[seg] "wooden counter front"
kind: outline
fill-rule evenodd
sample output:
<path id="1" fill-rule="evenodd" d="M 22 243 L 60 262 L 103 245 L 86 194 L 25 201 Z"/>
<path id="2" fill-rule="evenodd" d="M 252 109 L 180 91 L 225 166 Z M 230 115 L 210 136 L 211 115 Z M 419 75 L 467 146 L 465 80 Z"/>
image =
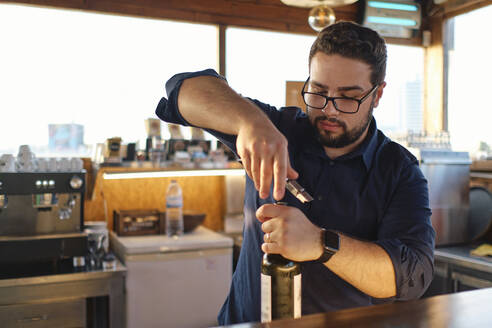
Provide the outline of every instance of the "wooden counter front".
<path id="1" fill-rule="evenodd" d="M 468 327 L 492 327 L 492 288 L 478 290 L 438 296 L 414 301 L 402 302 L 336 311 L 322 314 L 308 315 L 296 320 L 280 320 L 269 323 L 250 323 L 227 326 L 239 328 L 291 328 L 312 328 L 316 327 L 331 328 L 378 327 L 402 327 L 409 328 L 413 327 L 446 328 L 451 327 L 455 328 Z"/>

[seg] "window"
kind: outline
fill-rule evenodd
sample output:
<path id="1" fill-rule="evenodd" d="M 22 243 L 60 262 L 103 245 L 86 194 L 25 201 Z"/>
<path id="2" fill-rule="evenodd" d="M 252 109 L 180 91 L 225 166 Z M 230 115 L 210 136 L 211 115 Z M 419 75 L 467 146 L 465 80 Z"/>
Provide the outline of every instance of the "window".
<path id="1" fill-rule="evenodd" d="M 250 97 L 278 107 L 285 106 L 285 81 L 305 81 L 308 75 L 308 60 L 310 48 L 316 37 L 273 32 L 267 32 L 248 29 L 227 28 L 227 76 L 229 84 L 238 92 Z M 410 130 L 417 132 L 423 130 L 423 58 L 424 52 L 421 47 L 417 47 L 394 45 L 388 45 L 387 83 L 382 100 L 374 112 L 379 128 L 386 132 L 406 132 Z"/>
<path id="2" fill-rule="evenodd" d="M 423 91 L 424 49 L 420 47 L 405 46 L 387 44 L 387 50 L 388 56 L 386 77 L 385 79 L 387 83 L 378 107 L 374 109 L 374 115 L 377 120 L 378 128 L 387 133 L 405 133 L 409 131 L 420 132 L 423 130 Z"/>
<path id="3" fill-rule="evenodd" d="M 1 4 L 0 9 L 0 103 L 0 140 L 0 153 L 17 153 L 18 145 L 30 144 L 36 154 L 58 156 L 49 147 L 48 124 L 72 124 L 78 133 L 83 125 L 83 143 L 87 145 L 73 151 L 78 155 L 90 155 L 90 146 L 114 136 L 121 136 L 124 142 L 142 141 L 146 136 L 144 120 L 150 117 L 155 118 L 155 109 L 160 98 L 165 95 L 165 82 L 175 73 L 217 66 L 217 30 L 216 26 L 172 22 L 168 21 L 14 5 Z"/>
<path id="4" fill-rule="evenodd" d="M 492 144 L 492 104 L 489 99 L 490 89 L 490 78 L 492 74 L 492 66 L 490 62 L 490 55 L 492 51 L 492 45 L 488 40 L 487 34 L 492 28 L 491 16 L 492 18 L 492 5 L 455 17 L 447 21 L 446 26 L 447 42 L 447 103 L 448 125 L 453 149 L 469 151 L 474 155 L 480 155 L 476 152 L 480 150 L 483 155 L 490 155 Z"/>
<path id="5" fill-rule="evenodd" d="M 304 81 L 309 74 L 308 67 L 309 50 L 316 37 L 276 32 L 271 32 L 239 28 L 227 28 L 226 33 L 226 74 L 230 86 L 240 93 L 277 107 L 285 106 L 285 87 L 286 81 Z"/>

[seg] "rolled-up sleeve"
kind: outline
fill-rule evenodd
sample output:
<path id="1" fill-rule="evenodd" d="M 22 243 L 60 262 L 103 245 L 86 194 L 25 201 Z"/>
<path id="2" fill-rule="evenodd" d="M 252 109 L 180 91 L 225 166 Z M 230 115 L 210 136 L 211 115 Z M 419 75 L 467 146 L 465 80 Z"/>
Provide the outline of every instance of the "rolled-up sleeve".
<path id="1" fill-rule="evenodd" d="M 167 98 L 163 97 L 160 100 L 156 109 L 156 115 L 161 119 L 166 122 L 189 126 L 192 125 L 184 119 L 181 115 L 178 108 L 178 98 L 179 90 L 184 80 L 195 77 L 202 76 L 212 76 L 223 79 L 225 79 L 212 69 L 207 69 L 202 71 L 192 72 L 188 72 L 177 74 L 170 78 L 166 83 Z"/>
<path id="2" fill-rule="evenodd" d="M 156 115 L 162 120 L 171 123 L 187 126 L 194 126 L 189 122 L 181 115 L 178 106 L 178 97 L 180 88 L 183 82 L 187 79 L 200 76 L 210 76 L 225 80 L 225 78 L 220 75 L 213 69 L 207 69 L 202 71 L 181 73 L 175 75 L 166 82 L 166 87 L 167 97 L 162 97 L 157 106 L 156 111 Z M 278 128 L 280 120 L 280 111 L 273 107 L 254 99 L 246 98 L 260 108 L 269 118 Z M 236 147 L 235 143 L 238 136 L 226 134 L 215 130 L 207 129 L 203 129 L 216 137 L 237 155 Z"/>
<path id="3" fill-rule="evenodd" d="M 394 267 L 397 292 L 395 300 L 407 300 L 420 298 L 432 281 L 434 268 L 433 259 L 435 232 L 431 224 L 427 181 L 415 161 L 400 171 L 400 177 L 395 191 L 383 218 L 381 219 L 376 243 L 380 245 L 390 256 Z"/>
<path id="4" fill-rule="evenodd" d="M 178 97 L 180 88 L 183 82 L 187 79 L 200 76 L 211 76 L 225 80 L 225 78 L 220 75 L 213 69 L 207 69 L 202 71 L 181 73 L 175 75 L 166 82 L 166 86 L 167 98 L 162 97 L 157 106 L 156 111 L 156 115 L 162 120 L 171 123 L 187 126 L 194 126 L 184 119 L 179 110 L 178 105 Z M 226 134 L 213 130 L 203 129 L 218 138 L 219 140 L 236 153 L 235 146 L 236 136 Z"/>

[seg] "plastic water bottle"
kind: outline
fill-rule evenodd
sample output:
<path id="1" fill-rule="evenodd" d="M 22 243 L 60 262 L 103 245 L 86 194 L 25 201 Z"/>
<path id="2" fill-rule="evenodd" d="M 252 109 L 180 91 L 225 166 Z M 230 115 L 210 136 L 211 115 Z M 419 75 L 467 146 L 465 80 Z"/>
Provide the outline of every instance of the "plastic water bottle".
<path id="1" fill-rule="evenodd" d="M 175 236 L 181 236 L 184 230 L 183 215 L 182 209 L 183 205 L 182 191 L 179 185 L 176 180 L 172 180 L 167 190 L 166 195 L 166 233 L 168 237 Z"/>

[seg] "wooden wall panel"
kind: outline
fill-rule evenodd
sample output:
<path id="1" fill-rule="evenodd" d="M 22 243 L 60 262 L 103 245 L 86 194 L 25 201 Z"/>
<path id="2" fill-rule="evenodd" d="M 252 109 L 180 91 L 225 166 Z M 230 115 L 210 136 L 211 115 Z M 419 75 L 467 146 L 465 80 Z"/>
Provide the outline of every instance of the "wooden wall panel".
<path id="1" fill-rule="evenodd" d="M 93 195 L 86 199 L 84 210 L 85 221 L 107 221 L 109 230 L 113 228 L 113 210 L 156 209 L 165 211 L 165 194 L 171 179 L 176 179 L 180 185 L 183 191 L 184 210 L 191 210 L 207 214 L 203 225 L 215 231 L 223 230 L 223 220 L 225 213 L 225 181 L 223 176 L 196 177 L 156 178 L 109 180 L 102 179 L 103 170 L 98 172 Z"/>
<path id="2" fill-rule="evenodd" d="M 219 74 L 225 77 L 226 77 L 226 34 L 227 26 L 222 24 L 220 25 L 219 25 L 217 33 L 218 33 L 218 62 Z"/>
<path id="3" fill-rule="evenodd" d="M 443 130 L 445 125 L 444 118 L 444 59 L 443 36 L 443 27 L 441 18 L 431 18 L 431 44 L 425 49 L 424 58 L 425 63 L 424 68 L 424 130 L 428 132 L 438 132 Z"/>
<path id="4" fill-rule="evenodd" d="M 286 106 L 293 106 L 300 107 L 304 112 L 306 107 L 302 98 L 302 93 L 301 95 L 302 88 L 305 82 L 306 81 L 286 81 Z"/>

